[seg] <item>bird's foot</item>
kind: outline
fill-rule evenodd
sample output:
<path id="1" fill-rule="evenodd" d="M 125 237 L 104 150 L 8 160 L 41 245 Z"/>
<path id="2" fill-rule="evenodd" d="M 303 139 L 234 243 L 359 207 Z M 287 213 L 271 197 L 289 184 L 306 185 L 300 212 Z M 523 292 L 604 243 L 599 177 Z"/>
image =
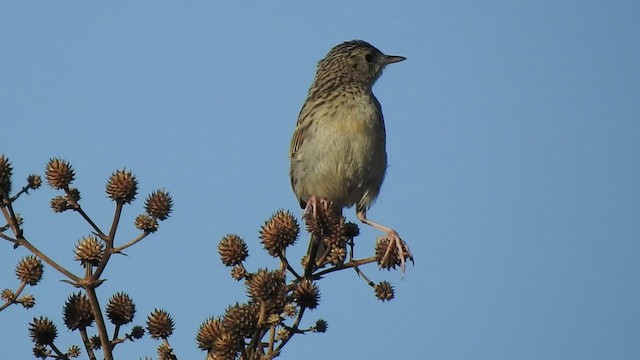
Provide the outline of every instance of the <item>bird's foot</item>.
<path id="1" fill-rule="evenodd" d="M 308 200 L 305 209 L 305 214 L 307 214 L 312 213 L 315 218 L 317 215 L 317 210 L 319 206 L 322 206 L 323 210 L 328 210 L 330 202 L 328 200 L 320 198 L 315 196 L 311 196 Z"/>
<path id="2" fill-rule="evenodd" d="M 413 265 L 414 261 L 414 258 L 407 244 L 403 241 L 395 230 L 392 229 L 387 232 L 387 234 L 382 236 L 378 239 L 378 245 L 376 251 L 378 263 L 380 267 L 388 269 L 395 268 L 396 265 L 400 265 L 402 271 L 402 275 L 404 276 L 406 265 L 405 259 L 410 259 Z"/>

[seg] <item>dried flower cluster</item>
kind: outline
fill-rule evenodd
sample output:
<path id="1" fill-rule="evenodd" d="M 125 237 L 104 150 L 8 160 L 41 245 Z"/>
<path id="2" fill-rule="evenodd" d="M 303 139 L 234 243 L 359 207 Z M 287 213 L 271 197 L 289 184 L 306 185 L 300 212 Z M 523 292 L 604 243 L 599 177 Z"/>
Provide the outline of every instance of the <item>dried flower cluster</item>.
<path id="1" fill-rule="evenodd" d="M 399 256 L 386 256 L 385 265 L 380 262 L 385 253 L 379 254 L 380 244 L 376 247 L 377 253 L 368 259 L 353 260 L 354 238 L 360 234 L 357 224 L 346 222 L 340 210 L 329 205 L 305 214 L 306 227 L 311 236 L 308 252 L 302 259 L 302 271 L 295 271 L 287 257 L 287 249 L 295 244 L 300 234 L 300 228 L 293 214 L 284 210 L 277 211 L 264 224 L 259 232 L 260 241 L 269 255 L 280 259 L 280 268 L 275 270 L 261 269 L 252 272 L 247 270 L 245 264 L 249 254 L 247 243 L 238 235 L 230 234 L 223 237 L 217 246 L 222 264 L 231 268 L 231 277 L 237 281 L 244 280 L 248 301 L 230 306 L 223 315 L 210 317 L 201 324 L 196 337 L 200 349 L 207 352 L 207 359 L 269 359 L 279 355 L 283 347 L 294 335 L 309 332 L 325 332 L 328 326 L 325 320 L 320 319 L 307 329 L 301 326 L 302 317 L 305 311 L 317 308 L 320 303 L 320 291 L 317 282 L 331 272 L 353 268 L 373 287 L 376 297 L 382 301 L 388 301 L 394 298 L 394 290 L 390 283 L 384 281 L 376 285 L 366 278 L 358 266 L 376 262 L 383 268 L 392 268 L 399 263 Z"/>
<path id="2" fill-rule="evenodd" d="M 104 231 L 82 207 L 80 191 L 72 186 L 77 175 L 70 163 L 60 158 L 51 158 L 45 166 L 45 178 L 50 187 L 61 192 L 50 200 L 51 209 L 58 214 L 73 209 L 91 228 L 91 235 L 83 237 L 75 244 L 74 257 L 84 268 L 84 273 L 76 274 L 40 252 L 24 236 L 22 230 L 23 220 L 14 209 L 14 204 L 20 196 L 40 187 L 43 179 L 37 174 L 28 175 L 24 186 L 16 193 L 12 195 L 12 167 L 5 155 L 0 155 L 0 209 L 7 222 L 6 226 L 0 226 L 0 235 L 16 247 L 23 247 L 32 252 L 17 263 L 15 273 L 21 284 L 17 290 L 7 289 L 0 290 L 0 311 L 13 304 L 21 304 L 25 309 L 35 306 L 35 297 L 21 294 L 26 285 L 37 285 L 43 277 L 44 262 L 66 278 L 62 281 L 70 284 L 79 290 L 68 297 L 62 309 L 62 319 L 69 330 L 79 332 L 88 358 L 98 358 L 93 351 L 102 350 L 104 359 L 113 359 L 113 350 L 121 342 L 138 340 L 144 336 L 146 330 L 140 325 L 132 326 L 130 331 L 119 336 L 121 327 L 133 323 L 136 311 L 135 304 L 128 294 L 121 292 L 114 294 L 109 300 L 104 310 L 99 308 L 96 289 L 105 280 L 100 277 L 112 255 L 121 253 L 158 229 L 159 223 L 169 217 L 173 206 L 173 200 L 167 191 L 161 189 L 152 192 L 145 201 L 145 213 L 136 217 L 135 226 L 143 232 L 128 242 L 119 241 L 115 237 L 124 206 L 134 201 L 138 193 L 138 181 L 130 170 L 117 170 L 109 177 L 105 187 L 108 197 L 116 203 L 114 219 L 109 228 Z M 34 318 L 29 325 L 29 334 L 34 344 L 33 353 L 34 358 L 76 358 L 83 352 L 78 345 L 71 345 L 67 351 L 61 351 L 55 343 L 58 333 L 56 325 L 48 317 Z M 170 315 L 165 310 L 156 310 L 147 318 L 147 328 L 151 337 L 162 340 L 157 352 L 162 360 L 176 358 L 168 343 L 168 338 L 173 332 L 174 324 Z M 115 329 L 111 331 L 106 328 L 105 317 L 109 320 Z"/>
<path id="3" fill-rule="evenodd" d="M 35 286 L 41 281 L 44 270 L 43 260 L 66 279 L 62 280 L 80 290 L 69 295 L 62 309 L 62 318 L 67 328 L 80 333 L 84 350 L 74 344 L 63 352 L 55 344 L 58 333 L 56 325 L 47 317 L 34 318 L 29 325 L 29 334 L 34 344 L 33 353 L 34 358 L 77 358 L 84 351 L 89 358 L 98 358 L 94 351 L 102 351 L 104 359 L 114 359 L 113 352 L 119 343 L 141 339 L 147 332 L 151 338 L 159 340 L 157 355 L 161 360 L 178 358 L 168 341 L 175 329 L 174 320 L 166 310 L 156 309 L 147 316 L 146 326 L 134 325 L 136 306 L 128 293 L 120 292 L 112 295 L 104 309 L 99 309 L 96 288 L 105 281 L 101 276 L 112 255 L 119 254 L 159 229 L 159 223 L 169 218 L 173 208 L 173 198 L 163 189 L 152 191 L 144 201 L 144 213 L 135 216 L 134 225 L 141 233 L 126 243 L 115 238 L 123 207 L 136 199 L 139 189 L 138 180 L 131 171 L 124 169 L 113 172 L 106 182 L 105 193 L 115 204 L 114 219 L 110 228 L 103 230 L 82 208 L 80 191 L 72 186 L 77 175 L 70 163 L 60 158 L 51 158 L 45 168 L 45 178 L 50 187 L 60 192 L 50 200 L 51 209 L 58 214 L 72 210 L 80 215 L 91 228 L 91 234 L 78 239 L 73 251 L 75 259 L 82 265 L 83 273 L 77 275 L 42 254 L 22 235 L 22 218 L 13 210 L 13 204 L 20 196 L 41 186 L 42 178 L 36 174 L 28 175 L 25 184 L 16 194 L 12 194 L 12 168 L 8 159 L 0 154 L 0 207 L 8 223 L 0 228 L 1 236 L 16 247 L 23 246 L 32 252 L 18 263 L 15 273 L 21 284 L 17 290 L 7 289 L 0 290 L 0 311 L 12 304 L 21 304 L 25 309 L 35 306 L 35 297 L 21 294 L 26 285 Z M 389 240 L 383 237 L 378 240 L 372 257 L 354 260 L 354 238 L 360 234 L 358 226 L 345 220 L 340 210 L 329 203 L 324 203 L 312 211 L 305 212 L 304 218 L 310 238 L 307 252 L 300 261 L 289 261 L 288 251 L 300 238 L 300 226 L 293 213 L 279 209 L 263 224 L 259 232 L 260 242 L 267 253 L 281 263 L 276 269 L 262 268 L 252 271 L 246 267 L 250 246 L 237 234 L 228 234 L 222 238 L 217 249 L 223 265 L 229 267 L 231 278 L 244 283 L 247 299 L 229 306 L 222 315 L 209 317 L 201 324 L 196 337 L 199 348 L 207 352 L 207 359 L 234 359 L 255 360 L 272 359 L 280 355 L 285 345 L 297 334 L 326 332 L 329 324 L 321 318 L 303 327 L 303 315 L 320 306 L 321 294 L 318 282 L 334 272 L 352 268 L 373 288 L 375 296 L 382 301 L 391 301 L 395 296 L 393 287 L 387 280 L 375 284 L 361 271 L 360 266 L 376 262 L 380 268 L 391 270 L 404 263 L 404 259 L 411 258 L 406 244 L 399 244 L 399 249 L 389 246 Z M 123 329 L 130 326 L 128 333 Z"/>

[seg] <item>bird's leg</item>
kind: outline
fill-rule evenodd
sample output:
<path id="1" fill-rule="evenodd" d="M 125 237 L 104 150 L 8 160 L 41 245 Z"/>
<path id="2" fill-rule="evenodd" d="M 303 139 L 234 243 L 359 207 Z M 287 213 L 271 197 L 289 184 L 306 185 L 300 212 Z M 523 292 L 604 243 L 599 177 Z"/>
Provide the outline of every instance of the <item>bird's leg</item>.
<path id="1" fill-rule="evenodd" d="M 403 276 L 404 275 L 405 269 L 405 256 L 414 263 L 413 256 L 409 248 L 399 235 L 395 230 L 377 223 L 366 218 L 366 211 L 360 209 L 356 214 L 358 219 L 365 224 L 373 227 L 385 233 L 384 238 L 388 239 L 389 243 L 382 259 L 380 263 L 385 263 L 390 255 L 392 250 L 397 251 L 395 252 L 399 258 Z"/>

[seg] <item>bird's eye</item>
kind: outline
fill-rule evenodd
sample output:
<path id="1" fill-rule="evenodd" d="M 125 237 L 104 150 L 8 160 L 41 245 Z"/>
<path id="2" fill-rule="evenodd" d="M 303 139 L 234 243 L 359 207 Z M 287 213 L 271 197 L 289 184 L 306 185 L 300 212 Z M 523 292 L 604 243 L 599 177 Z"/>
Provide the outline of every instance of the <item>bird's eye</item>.
<path id="1" fill-rule="evenodd" d="M 365 60 L 369 63 L 371 63 L 373 60 L 373 55 L 371 53 L 367 53 L 365 56 Z"/>

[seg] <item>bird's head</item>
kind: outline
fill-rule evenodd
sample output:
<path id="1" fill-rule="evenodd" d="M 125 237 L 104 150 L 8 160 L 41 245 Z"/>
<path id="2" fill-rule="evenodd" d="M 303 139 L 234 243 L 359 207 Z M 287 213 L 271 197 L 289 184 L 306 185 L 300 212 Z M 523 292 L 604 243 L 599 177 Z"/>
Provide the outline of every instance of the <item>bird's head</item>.
<path id="1" fill-rule="evenodd" d="M 371 87 L 380 76 L 386 65 L 405 60 L 405 57 L 399 56 L 386 55 L 370 44 L 361 40 L 352 40 L 333 47 L 323 59 L 318 64 L 318 66 L 316 78 L 334 78 L 338 83 L 352 82 L 356 82 L 364 84 Z"/>

